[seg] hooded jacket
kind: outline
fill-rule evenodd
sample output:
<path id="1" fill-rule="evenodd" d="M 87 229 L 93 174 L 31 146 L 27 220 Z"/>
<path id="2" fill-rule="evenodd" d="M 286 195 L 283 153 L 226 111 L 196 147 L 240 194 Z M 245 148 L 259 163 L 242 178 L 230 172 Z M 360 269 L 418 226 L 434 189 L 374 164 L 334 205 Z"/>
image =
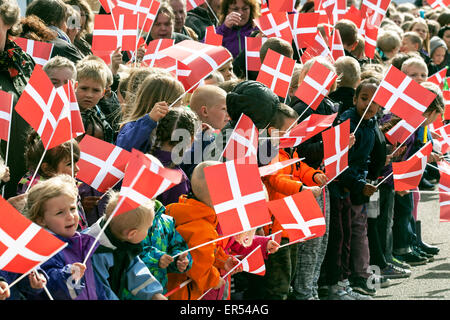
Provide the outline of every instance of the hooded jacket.
<path id="1" fill-rule="evenodd" d="M 190 251 L 193 261 L 191 269 L 186 272 L 181 274 L 169 273 L 167 290 L 170 291 L 189 278 L 193 280 L 189 284 L 177 291 L 168 298 L 172 300 L 196 300 L 205 292 L 209 289 L 218 285 L 221 276 L 219 270 L 223 265 L 227 257 L 222 248 L 214 243 L 197 248 L 197 249 Z M 166 207 L 166 213 L 175 219 L 175 225 L 176 229 L 185 240 L 189 248 L 191 248 L 213 240 L 219 237 L 216 229 L 218 222 L 214 209 L 195 199 L 182 196 L 178 203 L 171 204 Z M 218 254 L 221 258 L 216 261 Z"/>
<path id="2" fill-rule="evenodd" d="M 216 24 L 215 18 L 211 14 L 208 9 L 199 6 L 189 11 L 188 10 L 186 18 L 185 25 L 193 29 L 198 36 L 198 40 L 202 41 L 205 37 L 206 29 L 209 26 L 215 26 Z"/>

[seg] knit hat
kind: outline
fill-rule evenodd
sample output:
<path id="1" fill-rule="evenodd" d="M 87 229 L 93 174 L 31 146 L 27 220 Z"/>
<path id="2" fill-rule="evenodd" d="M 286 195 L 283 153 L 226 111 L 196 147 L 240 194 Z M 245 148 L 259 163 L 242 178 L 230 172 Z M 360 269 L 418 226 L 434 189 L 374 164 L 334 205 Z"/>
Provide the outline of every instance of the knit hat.
<path id="1" fill-rule="evenodd" d="M 261 83 L 253 80 L 240 82 L 233 90 L 234 91 L 228 93 L 226 99 L 227 111 L 232 121 L 237 122 L 242 113 L 248 116 L 254 123 L 259 130 L 267 126 L 270 122 L 280 102 L 278 96 L 274 93 L 268 87 Z"/>
<path id="2" fill-rule="evenodd" d="M 446 51 L 447 50 L 447 46 L 444 40 L 436 36 L 435 36 L 431 38 L 430 43 L 430 58 L 433 54 L 433 53 L 437 48 L 442 47 L 444 47 Z"/>

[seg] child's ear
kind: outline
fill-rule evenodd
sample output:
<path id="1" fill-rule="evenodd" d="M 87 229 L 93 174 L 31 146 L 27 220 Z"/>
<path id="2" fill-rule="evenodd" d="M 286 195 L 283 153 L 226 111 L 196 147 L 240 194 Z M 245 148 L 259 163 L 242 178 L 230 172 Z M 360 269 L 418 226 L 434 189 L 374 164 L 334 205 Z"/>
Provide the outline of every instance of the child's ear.
<path id="1" fill-rule="evenodd" d="M 200 109 L 200 113 L 202 117 L 207 117 L 208 113 L 208 108 L 206 106 L 202 106 Z"/>
<path id="2" fill-rule="evenodd" d="M 126 231 L 126 239 L 129 240 L 133 239 L 136 235 L 138 231 L 137 229 L 130 229 Z"/>

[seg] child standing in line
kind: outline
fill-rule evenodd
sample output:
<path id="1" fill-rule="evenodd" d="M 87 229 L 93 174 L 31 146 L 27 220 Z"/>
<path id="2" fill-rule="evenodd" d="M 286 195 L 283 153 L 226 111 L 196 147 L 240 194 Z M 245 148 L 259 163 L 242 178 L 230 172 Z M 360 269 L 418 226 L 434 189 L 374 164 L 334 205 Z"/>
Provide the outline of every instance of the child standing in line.
<path id="1" fill-rule="evenodd" d="M 47 287 L 54 299 L 65 300 L 105 300 L 105 293 L 93 270 L 91 259 L 87 259 L 86 264 L 81 263 L 85 260 L 87 253 L 95 241 L 91 236 L 77 232 L 79 216 L 77 212 L 77 199 L 78 191 L 74 179 L 67 175 L 63 174 L 38 183 L 30 189 L 25 209 L 25 216 L 32 221 L 48 230 L 61 240 L 68 243 L 66 247 L 40 266 L 49 277 Z M 46 294 L 42 293 L 42 299 L 46 299 Z"/>
<path id="2" fill-rule="evenodd" d="M 106 296 L 111 300 L 167 300 L 162 294 L 163 290 L 162 286 L 155 278 L 139 256 L 143 250 L 141 243 L 146 237 L 153 222 L 154 214 L 154 201 L 148 201 L 137 208 L 114 216 L 99 238 L 99 245 L 92 257 L 92 262 L 95 273 L 99 278 L 102 286 L 106 292 Z M 119 192 L 111 192 L 104 216 L 84 232 L 96 238 L 119 203 Z"/>

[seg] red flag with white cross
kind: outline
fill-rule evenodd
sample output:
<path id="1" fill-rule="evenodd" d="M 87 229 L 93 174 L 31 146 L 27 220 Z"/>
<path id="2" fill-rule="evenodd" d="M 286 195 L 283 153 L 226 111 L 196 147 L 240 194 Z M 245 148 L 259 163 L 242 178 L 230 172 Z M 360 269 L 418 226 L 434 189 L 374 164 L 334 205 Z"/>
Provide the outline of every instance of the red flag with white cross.
<path id="1" fill-rule="evenodd" d="M 40 65 L 36 65 L 30 78 L 26 86 L 15 107 L 15 111 L 38 133 L 46 149 L 50 149 L 62 143 L 71 139 L 71 135 L 69 118 L 69 109 L 52 83 Z"/>
<path id="2" fill-rule="evenodd" d="M 416 131 L 418 127 L 414 127 L 404 120 L 400 120 L 399 122 L 392 127 L 389 131 L 385 133 L 385 135 L 389 142 L 393 145 L 398 144 L 396 143 L 401 144 L 405 141 Z"/>
<path id="3" fill-rule="evenodd" d="M 78 103 L 76 97 L 72 81 L 69 79 L 68 83 L 61 87 L 57 88 L 61 98 L 66 106 L 70 111 L 70 123 L 72 134 L 72 138 L 76 138 L 81 135 L 85 133 L 84 125 L 82 119 L 81 114 Z"/>
<path id="4" fill-rule="evenodd" d="M 281 97 L 286 97 L 288 93 L 289 87 L 294 69 L 295 65 L 295 61 L 270 49 L 267 52 L 259 72 L 256 80 L 264 84 L 272 90 L 276 94 Z"/>
<path id="5" fill-rule="evenodd" d="M 364 21 L 363 34 L 365 42 L 365 46 L 364 47 L 365 51 L 365 55 L 369 58 L 373 59 L 374 57 L 379 29 L 377 26 L 370 24 L 368 17 Z"/>
<path id="6" fill-rule="evenodd" d="M 204 43 L 207 44 L 211 45 L 220 46 L 222 45 L 223 36 L 219 34 L 216 33 L 215 28 L 214 26 L 208 26 L 206 29 Z"/>
<path id="7" fill-rule="evenodd" d="M 314 57 L 319 56 L 325 57 L 327 59 L 332 63 L 334 63 L 334 59 L 333 58 L 330 50 L 327 43 L 318 30 L 317 32 L 312 43 L 307 43 L 308 47 L 307 48 L 301 57 L 301 60 L 304 65 L 308 60 L 309 60 Z"/>
<path id="8" fill-rule="evenodd" d="M 13 107 L 13 97 L 10 93 L 0 90 L 0 139 L 5 141 L 9 140 L 11 120 L 11 118 Z"/>
<path id="9" fill-rule="evenodd" d="M 257 163 L 256 158 L 257 160 L 258 140 L 259 134 L 258 130 L 253 122 L 249 117 L 242 113 L 227 142 L 222 155 L 225 159 L 230 160 L 241 159 L 239 160 L 250 159 L 253 163 Z"/>
<path id="10" fill-rule="evenodd" d="M 427 157 L 412 157 L 405 161 L 392 163 L 393 174 L 394 186 L 395 191 L 404 191 L 411 190 L 417 188 L 419 184 L 426 166 L 427 161 Z"/>
<path id="11" fill-rule="evenodd" d="M 391 0 L 362 0 L 361 6 L 360 8 L 362 17 L 368 16 L 368 20 L 370 24 L 379 27 L 382 21 L 391 2 Z"/>
<path id="12" fill-rule="evenodd" d="M 205 2 L 205 0 L 186 0 L 186 11 L 190 11 L 195 8 L 199 6 Z"/>
<path id="13" fill-rule="evenodd" d="M 102 193 L 106 192 L 123 178 L 125 174 L 125 169 L 131 157 L 131 153 L 119 147 L 102 140 L 96 138 L 89 135 L 85 135 L 79 144 L 80 150 L 80 158 L 78 163 L 79 171 L 77 174 L 77 178 Z"/>
<path id="14" fill-rule="evenodd" d="M 266 271 L 264 259 L 261 251 L 261 247 L 259 244 L 255 249 L 244 257 L 240 262 L 241 265 L 242 263 L 242 271 L 262 276 L 264 276 Z"/>
<path id="15" fill-rule="evenodd" d="M 313 64 L 295 93 L 295 96 L 301 100 L 308 105 L 311 109 L 316 110 L 319 105 L 324 97 L 328 95 L 330 89 L 337 77 L 337 74 L 330 70 L 319 62 L 315 61 Z"/>
<path id="16" fill-rule="evenodd" d="M 37 41 L 29 39 L 19 37 L 14 39 L 14 42 L 19 46 L 32 57 L 36 64 L 43 66 L 51 57 L 52 52 L 54 44 L 45 42 Z"/>
<path id="17" fill-rule="evenodd" d="M 301 241 L 303 239 L 310 239 L 322 236 L 326 230 L 326 224 L 324 216 L 314 196 L 310 190 L 305 190 L 291 196 L 271 201 L 268 204 L 270 210 L 282 227 L 288 234 L 289 238 L 289 242 Z"/>
<path id="18" fill-rule="evenodd" d="M 146 48 L 146 51 L 142 60 L 142 62 L 149 66 L 150 67 L 154 67 L 156 61 L 164 57 L 159 52 L 174 45 L 174 39 L 157 39 L 155 40 L 150 41 Z"/>
<path id="19" fill-rule="evenodd" d="M 312 13 L 293 13 L 288 15 L 289 22 L 291 27 L 294 40 L 298 48 L 304 48 L 308 46 L 308 43 L 313 43 L 317 32 L 317 27 L 320 15 L 314 12 Z"/>
<path id="20" fill-rule="evenodd" d="M 254 22 L 264 35 L 265 35 L 269 38 L 273 37 L 277 37 L 287 41 L 287 42 L 291 43 L 293 38 L 289 22 L 286 13 L 280 12 L 275 13 L 270 12 L 253 20 Z"/>
<path id="21" fill-rule="evenodd" d="M 21 274 L 25 274 L 37 267 L 66 247 L 67 243 L 60 240 L 48 231 L 29 220 L 19 212 L 7 201 L 0 196 L 0 270 Z"/>
<path id="22" fill-rule="evenodd" d="M 329 180 L 330 181 L 334 179 L 348 167 L 349 135 L 350 137 L 350 121 L 349 119 L 344 122 L 326 131 L 322 132 L 322 136 L 324 151 L 324 157 L 325 173 Z"/>
<path id="23" fill-rule="evenodd" d="M 435 73 L 429 77 L 427 79 L 428 82 L 432 82 L 440 86 L 442 85 L 444 80 L 446 76 L 447 71 L 447 67 L 446 67 Z"/>
<path id="24" fill-rule="evenodd" d="M 246 69 L 249 71 L 259 71 L 261 66 L 260 54 L 260 50 L 262 45 L 265 41 L 268 38 L 258 37 L 246 37 L 245 40 L 246 63 Z"/>
<path id="25" fill-rule="evenodd" d="M 128 14 L 119 15 L 116 19 L 113 15 L 101 14 L 97 14 L 94 18 L 94 26 L 92 44 L 92 50 L 102 52 L 109 51 L 113 51 L 119 47 L 121 47 L 122 51 L 131 50 L 136 50 L 136 45 L 138 34 L 138 15 Z"/>
<path id="26" fill-rule="evenodd" d="M 427 0 L 427 2 L 431 7 L 431 8 L 435 9 L 439 7 L 442 8 L 447 8 L 450 4 L 450 0 Z"/>
<path id="27" fill-rule="evenodd" d="M 204 172 L 207 185 L 213 206 L 216 213 L 223 236 L 232 235 L 270 224 L 271 220 L 267 205 L 265 192 L 263 186 L 260 176 L 257 163 L 252 164 L 250 160 L 245 163 L 239 163 L 238 159 L 204 168 Z"/>
<path id="28" fill-rule="evenodd" d="M 391 65 L 388 70 L 378 88 L 373 98 L 373 102 L 377 103 L 381 106 L 385 108 L 386 112 L 391 112 L 399 117 L 403 119 L 411 125 L 416 127 L 423 123 L 424 119 L 423 114 L 431 102 L 435 99 L 436 95 L 416 82 L 398 69 Z"/>
<path id="29" fill-rule="evenodd" d="M 151 30 L 151 27 L 155 19 L 160 6 L 160 2 L 156 0 L 117 0 L 117 5 L 113 8 L 112 12 L 116 21 L 118 21 L 119 15 L 129 14 L 134 15 L 138 15 L 139 25 L 139 29 L 143 29 L 143 31 L 148 32 Z"/>
<path id="30" fill-rule="evenodd" d="M 336 60 L 340 57 L 345 56 L 344 46 L 343 45 L 339 30 L 338 29 L 334 29 L 332 37 L 332 41 L 331 52 L 332 55 L 334 60 Z"/>
<path id="31" fill-rule="evenodd" d="M 440 222 L 450 222 L 450 166 L 447 161 L 437 162 L 440 172 L 439 185 L 439 189 L 440 195 L 439 193 L 440 215 Z"/>

